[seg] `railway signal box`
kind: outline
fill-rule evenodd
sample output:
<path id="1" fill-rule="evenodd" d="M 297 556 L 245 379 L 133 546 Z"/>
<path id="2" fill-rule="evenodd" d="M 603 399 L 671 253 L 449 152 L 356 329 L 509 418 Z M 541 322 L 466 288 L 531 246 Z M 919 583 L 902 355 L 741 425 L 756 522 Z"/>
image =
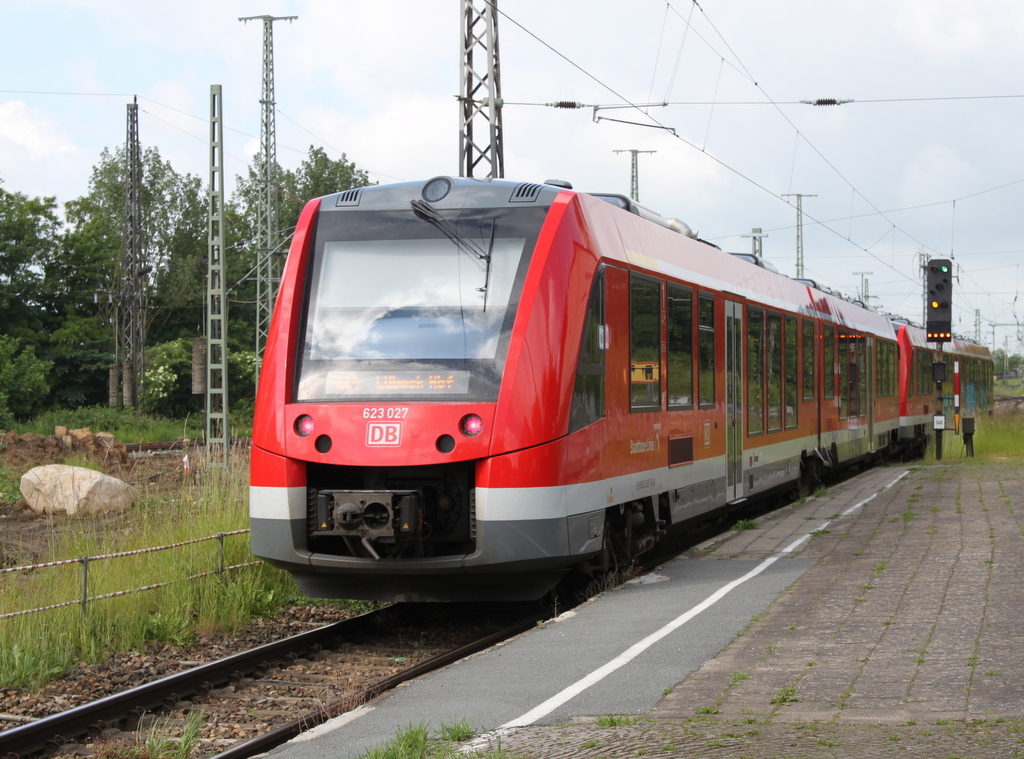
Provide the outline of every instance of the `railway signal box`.
<path id="1" fill-rule="evenodd" d="M 926 279 L 927 295 L 926 324 L 927 340 L 931 342 L 945 342 L 951 340 L 952 267 L 950 259 L 933 259 L 928 262 Z"/>

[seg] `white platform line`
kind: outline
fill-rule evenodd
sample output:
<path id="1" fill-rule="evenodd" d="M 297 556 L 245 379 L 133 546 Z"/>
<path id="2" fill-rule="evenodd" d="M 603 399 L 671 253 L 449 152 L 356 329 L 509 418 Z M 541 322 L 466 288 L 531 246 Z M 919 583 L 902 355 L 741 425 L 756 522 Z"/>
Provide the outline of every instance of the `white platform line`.
<path id="1" fill-rule="evenodd" d="M 653 633 L 636 643 L 617 657 L 523 715 L 504 724 L 499 729 L 527 726 L 546 716 L 559 707 L 631 661 L 663 638 L 689 621 L 721 599 L 732 590 L 760 574 L 778 559 L 777 555 L 765 560 L 745 575 L 725 585 L 703 601 Z"/>
<path id="2" fill-rule="evenodd" d="M 707 609 L 735 588 L 760 574 L 783 555 L 789 553 L 811 537 L 814 532 L 824 529 L 835 520 L 829 520 L 805 534 L 773 556 L 766 559 L 745 575 L 725 585 L 706 599 L 655 632 L 636 643 L 617 657 L 521 716 L 502 725 L 498 731 L 531 725 L 631 661 L 666 636 Z M 841 516 L 847 516 L 877 497 L 876 493 L 846 510 Z M 880 493 L 892 487 L 908 474 L 909 469 L 881 489 Z"/>

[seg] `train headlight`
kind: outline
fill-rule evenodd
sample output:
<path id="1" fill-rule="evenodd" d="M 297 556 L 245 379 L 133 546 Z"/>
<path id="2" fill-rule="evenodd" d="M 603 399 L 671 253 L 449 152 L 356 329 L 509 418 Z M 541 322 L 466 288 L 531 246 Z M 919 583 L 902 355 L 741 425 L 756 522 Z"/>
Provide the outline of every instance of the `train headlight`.
<path id="1" fill-rule="evenodd" d="M 313 418 L 308 415 L 301 415 L 296 420 L 294 426 L 295 432 L 300 436 L 307 437 L 313 433 L 315 426 Z"/>
<path id="2" fill-rule="evenodd" d="M 468 437 L 474 437 L 482 433 L 484 427 L 482 419 L 477 414 L 468 414 L 461 419 L 460 424 L 460 430 L 462 434 Z"/>

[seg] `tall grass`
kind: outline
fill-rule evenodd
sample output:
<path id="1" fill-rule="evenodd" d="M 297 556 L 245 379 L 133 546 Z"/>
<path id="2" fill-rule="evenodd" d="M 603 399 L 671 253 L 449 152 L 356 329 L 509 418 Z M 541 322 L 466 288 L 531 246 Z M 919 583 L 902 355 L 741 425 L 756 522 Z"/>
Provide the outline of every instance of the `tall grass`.
<path id="1" fill-rule="evenodd" d="M 976 420 L 976 430 L 973 438 L 975 458 L 990 461 L 1024 461 L 1024 414 L 1009 413 L 1007 414 L 979 416 Z M 962 434 L 949 450 L 959 456 L 963 443 Z"/>
<path id="2" fill-rule="evenodd" d="M 973 437 L 974 459 L 969 460 L 976 463 L 991 462 L 1024 462 L 1024 414 L 1009 413 L 996 415 L 980 415 L 975 418 L 975 432 Z M 951 430 L 945 430 L 943 434 L 943 460 L 947 461 L 963 459 L 967 460 L 963 433 L 957 435 Z M 928 447 L 924 461 L 935 461 L 934 441 Z"/>
<path id="3" fill-rule="evenodd" d="M 88 562 L 88 596 L 93 596 L 171 581 L 167 587 L 89 603 L 84 614 L 79 605 L 0 620 L 0 687 L 36 686 L 62 673 L 76 661 L 94 662 L 115 651 L 138 649 L 151 640 L 185 643 L 197 635 L 220 630 L 233 631 L 255 616 L 274 613 L 284 604 L 301 597 L 290 576 L 265 564 L 189 581 L 189 576 L 218 569 L 219 541 L 213 540 L 159 552 Z M 80 529 L 57 532 L 49 547 L 50 560 L 71 559 L 173 544 L 248 527 L 247 491 L 248 469 L 245 451 L 235 450 L 229 471 L 199 464 L 199 483 L 187 477 L 170 496 L 149 497 L 124 515 L 117 529 L 101 529 L 84 518 Z M 41 607 L 81 598 L 82 566 L 78 564 L 0 575 L 0 614 Z M 252 561 L 247 534 L 225 537 L 225 566 Z"/>

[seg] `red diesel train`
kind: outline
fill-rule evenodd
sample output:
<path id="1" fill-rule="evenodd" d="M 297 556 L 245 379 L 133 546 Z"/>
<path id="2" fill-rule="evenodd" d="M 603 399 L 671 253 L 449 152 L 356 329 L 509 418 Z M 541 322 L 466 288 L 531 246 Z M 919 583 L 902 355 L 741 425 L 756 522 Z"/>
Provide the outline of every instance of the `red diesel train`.
<path id="1" fill-rule="evenodd" d="M 309 596 L 410 601 L 524 599 L 542 596 L 569 571 L 630 560 L 688 522 L 794 486 L 812 487 L 823 471 L 898 451 L 931 431 L 904 390 L 915 370 L 899 357 L 928 350 L 914 330 L 858 305 L 740 259 L 696 238 L 682 222 L 664 219 L 620 196 L 594 196 L 556 185 L 440 177 L 424 182 L 360 188 L 309 202 L 300 217 L 283 274 L 260 376 L 253 436 L 250 509 L 253 553 L 291 572 Z M 969 347 L 980 378 L 991 369 L 985 350 Z"/>

